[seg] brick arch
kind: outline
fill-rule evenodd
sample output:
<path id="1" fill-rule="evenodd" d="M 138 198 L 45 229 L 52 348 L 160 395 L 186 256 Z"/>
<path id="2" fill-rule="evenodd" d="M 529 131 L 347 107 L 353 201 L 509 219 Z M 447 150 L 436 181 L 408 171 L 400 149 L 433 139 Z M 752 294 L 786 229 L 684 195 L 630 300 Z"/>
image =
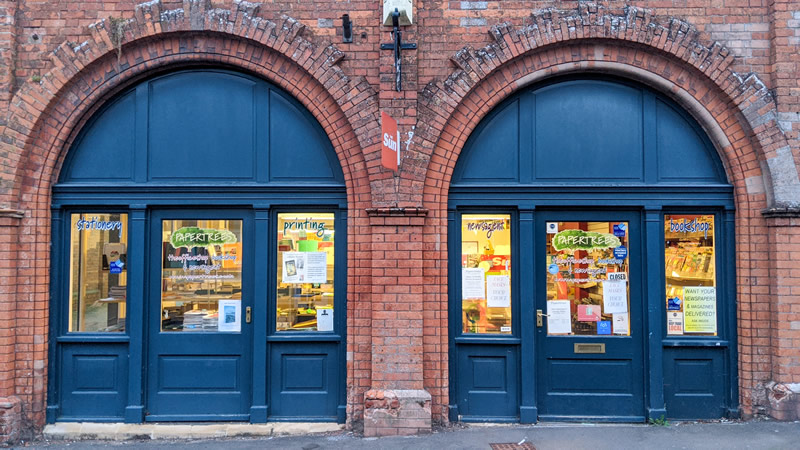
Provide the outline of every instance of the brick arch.
<path id="1" fill-rule="evenodd" d="M 768 206 L 792 205 L 794 195 L 800 194 L 797 178 L 769 172 L 770 161 L 777 157 L 794 165 L 786 138 L 778 127 L 775 101 L 770 92 L 756 75 L 742 76 L 731 69 L 735 57 L 727 48 L 716 42 L 708 44 L 699 41 L 699 32 L 687 22 L 674 18 L 657 16 L 647 9 L 628 7 L 621 11 L 606 11 L 603 5 L 581 1 L 576 10 L 549 9 L 532 14 L 529 26 L 517 28 L 504 24 L 492 27 L 490 34 L 494 41 L 481 49 L 464 48 L 450 58 L 457 68 L 446 80 L 429 84 L 424 90 L 420 102 L 420 118 L 417 129 L 417 151 L 430 158 L 426 184 L 449 185 L 449 173 L 465 139 L 488 110 L 512 92 L 536 79 L 569 71 L 608 71 L 644 82 L 674 98 L 704 126 L 717 146 L 732 182 L 747 172 L 747 177 L 764 175 Z M 762 174 L 761 168 L 748 166 L 750 153 L 768 170 Z M 731 154 L 722 150 L 729 144 L 738 151 Z M 737 131 L 745 133 L 746 139 L 735 137 Z M 731 128 L 730 121 L 737 121 L 738 127 Z M 609 63 L 618 63 L 612 69 Z"/>
<path id="2" fill-rule="evenodd" d="M 236 2 L 230 10 L 212 8 L 210 1 L 186 1 L 183 8 L 164 9 L 158 0 L 137 5 L 134 18 L 120 22 L 121 30 L 111 31 L 118 26 L 105 19 L 89 26 L 92 38 L 78 45 L 63 42 L 51 55 L 52 69 L 38 80 L 24 84 L 11 101 L 6 126 L 1 135 L 10 155 L 2 165 L 4 175 L 14 173 L 14 178 L 5 178 L 0 200 L 7 207 L 19 207 L 25 187 L 35 180 L 44 189 L 39 195 L 46 194 L 62 159 L 50 157 L 66 150 L 75 133 L 90 114 L 104 100 L 140 78 L 165 67 L 198 64 L 226 66 L 254 73 L 283 88 L 301 102 L 322 125 L 332 142 L 342 165 L 350 196 L 365 182 L 355 175 L 364 171 L 363 149 L 372 148 L 377 136 L 378 110 L 375 90 L 362 78 L 349 78 L 337 65 L 345 55 L 331 44 L 316 44 L 302 35 L 304 25 L 286 15 L 275 21 L 258 17 L 259 5 L 246 2 Z M 116 42 L 121 48 L 119 61 Z"/>
<path id="3" fill-rule="evenodd" d="M 430 211 L 428 223 L 432 229 L 447 230 L 447 198 L 452 173 L 459 155 L 469 135 L 493 108 L 518 90 L 540 80 L 570 73 L 606 73 L 638 81 L 674 99 L 702 125 L 718 151 L 734 191 L 736 206 L 736 261 L 739 344 L 740 404 L 745 415 L 752 414 L 759 402 L 759 383 L 770 378 L 770 361 L 764 361 L 750 332 L 740 332 L 757 328 L 751 312 L 763 307 L 770 299 L 750 289 L 750 279 L 761 267 L 757 251 L 749 244 L 766 224 L 761 212 L 766 207 L 792 206 L 800 193 L 797 178 L 769 171 L 779 164 L 794 164 L 786 138 L 778 127 L 776 104 L 770 92 L 755 75 L 742 76 L 732 70 L 733 55 L 719 43 L 707 45 L 698 41 L 698 31 L 682 20 L 654 16 L 651 11 L 630 6 L 620 12 L 606 12 L 601 5 L 581 2 L 575 11 L 546 10 L 532 15 L 529 26 L 517 28 L 504 24 L 491 28 L 492 43 L 481 49 L 463 48 L 450 59 L 458 67 L 445 81 L 432 82 L 421 92 L 415 142 L 417 160 L 427 160 L 427 171 L 418 201 Z M 426 387 L 432 394 L 437 413 L 444 419 L 448 396 L 448 312 L 447 275 L 446 232 L 428 234 L 424 240 L 432 252 L 425 271 L 425 278 L 438 288 L 430 290 L 425 326 L 433 335 L 425 359 L 427 364 Z"/>
<path id="4" fill-rule="evenodd" d="M 184 8 L 164 9 L 159 0 L 137 5 L 134 18 L 122 22 L 122 34 L 112 33 L 110 21 L 104 20 L 89 26 L 91 39 L 78 45 L 63 43 L 51 54 L 51 71 L 22 85 L 11 101 L 5 128 L 0 129 L 0 149 L 5 157 L 0 162 L 0 243 L 0 259 L 7 260 L 14 269 L 0 271 L 3 296 L 0 311 L 10 318 L 0 325 L 0 337 L 10 337 L 15 353 L 0 355 L 0 397 L 22 405 L 23 422 L 39 427 L 43 424 L 46 390 L 50 232 L 49 216 L 51 189 L 69 147 L 83 125 L 106 100 L 144 78 L 172 68 L 199 66 L 225 67 L 253 74 L 280 86 L 304 105 L 323 127 L 333 145 L 343 169 L 349 205 L 368 204 L 370 196 L 364 151 L 378 147 L 378 96 L 364 78 L 349 78 L 338 65 L 345 55 L 331 44 L 317 43 L 304 36 L 302 24 L 287 16 L 272 21 L 258 16 L 259 5 L 238 1 L 229 9 L 214 9 L 208 0 L 183 1 Z M 367 218 L 362 208 L 350 207 L 349 222 L 356 226 Z M 356 408 L 357 396 L 348 389 L 348 409 Z M 352 318 L 348 318 L 348 336 L 359 335 Z M 348 379 L 352 379 L 352 363 L 348 363 Z M 17 376 L 20 371 L 31 374 L 22 379 Z M 122 47 L 119 55 L 115 41 Z M 351 259 L 347 267 L 356 267 Z"/>

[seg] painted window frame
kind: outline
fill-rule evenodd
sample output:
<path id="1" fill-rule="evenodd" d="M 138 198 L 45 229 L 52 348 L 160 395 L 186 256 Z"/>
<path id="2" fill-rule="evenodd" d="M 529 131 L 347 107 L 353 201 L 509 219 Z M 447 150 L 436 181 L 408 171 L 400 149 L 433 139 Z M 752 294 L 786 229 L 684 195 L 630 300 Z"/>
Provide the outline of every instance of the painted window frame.
<path id="1" fill-rule="evenodd" d="M 267 246 L 269 268 L 267 278 L 267 303 L 268 315 L 266 336 L 268 341 L 315 340 L 329 341 L 345 339 L 346 332 L 347 274 L 347 235 L 349 231 L 347 227 L 347 208 L 337 204 L 329 203 L 321 203 L 317 206 L 300 203 L 287 203 L 272 206 L 269 211 Z M 334 229 L 337 234 L 334 239 L 334 320 L 333 331 L 277 330 L 277 313 L 278 267 L 277 263 L 278 251 L 278 220 L 279 214 L 291 214 L 293 213 L 309 214 L 320 213 L 334 214 Z"/>
<path id="2" fill-rule="evenodd" d="M 130 209 L 126 206 L 101 206 L 97 205 L 85 206 L 71 205 L 59 209 L 58 214 L 59 223 L 52 222 L 53 245 L 51 246 L 52 258 L 51 273 L 56 275 L 51 280 L 51 315 L 57 311 L 58 319 L 55 331 L 58 338 L 71 338 L 79 341 L 100 339 L 104 341 L 128 340 L 130 335 L 130 283 L 126 284 L 125 329 L 120 332 L 86 331 L 71 331 L 69 321 L 70 295 L 71 251 L 72 233 L 71 220 L 73 215 L 100 214 L 126 214 L 128 223 L 127 230 L 124 231 L 129 249 L 132 239 L 130 222 L 132 215 Z M 140 269 L 141 261 L 132 263 L 129 259 L 127 270 L 129 274 L 133 270 Z"/>
<path id="3" fill-rule="evenodd" d="M 663 207 L 660 216 L 660 232 L 658 237 L 661 249 L 658 259 L 660 266 L 660 279 L 659 288 L 664 298 L 659 316 L 661 321 L 661 334 L 665 346 L 689 346 L 693 343 L 703 346 L 724 346 L 735 345 L 736 312 L 735 263 L 735 249 L 734 234 L 728 225 L 733 214 L 716 205 L 706 207 L 700 206 L 691 206 L 685 207 L 673 205 Z M 712 216 L 714 221 L 714 281 L 716 289 L 716 319 L 717 335 L 695 334 L 669 335 L 667 329 L 667 315 L 666 292 L 667 285 L 665 268 L 666 262 L 665 244 L 666 240 L 664 225 L 667 216 L 675 215 L 701 215 Z M 725 266 L 724 262 L 730 259 L 734 262 L 732 266 Z"/>

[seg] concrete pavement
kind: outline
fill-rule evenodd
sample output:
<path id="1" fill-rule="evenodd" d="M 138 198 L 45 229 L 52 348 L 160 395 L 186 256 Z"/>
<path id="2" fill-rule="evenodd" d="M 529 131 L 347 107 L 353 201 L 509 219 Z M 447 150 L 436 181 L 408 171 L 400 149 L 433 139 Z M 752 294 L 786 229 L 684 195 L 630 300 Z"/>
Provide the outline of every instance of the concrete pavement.
<path id="1" fill-rule="evenodd" d="M 590 449 L 594 450 L 655 449 L 800 449 L 800 422 L 751 421 L 747 422 L 723 422 L 710 423 L 678 422 L 662 426 L 649 425 L 573 424 L 494 425 L 457 424 L 425 436 L 372 438 L 362 438 L 343 430 L 291 436 L 228 437 L 194 439 L 134 440 L 118 441 L 45 439 L 23 444 L 29 448 L 65 449 L 100 448 L 153 449 L 166 446 L 179 449 L 256 449 L 271 448 L 304 450 L 341 449 L 434 449 L 438 450 L 457 449 L 474 449 L 491 450 L 490 444 L 531 443 L 537 450 L 558 449 Z"/>

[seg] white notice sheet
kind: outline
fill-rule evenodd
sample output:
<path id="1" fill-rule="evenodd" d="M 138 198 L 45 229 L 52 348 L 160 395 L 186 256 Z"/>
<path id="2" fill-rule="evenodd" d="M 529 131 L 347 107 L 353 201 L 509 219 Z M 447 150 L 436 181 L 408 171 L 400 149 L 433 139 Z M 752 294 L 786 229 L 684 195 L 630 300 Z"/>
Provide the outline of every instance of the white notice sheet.
<path id="1" fill-rule="evenodd" d="M 629 326 L 628 313 L 615 313 L 612 315 L 613 319 L 613 334 L 618 335 L 628 335 L 629 331 Z"/>
<path id="2" fill-rule="evenodd" d="M 603 314 L 628 313 L 627 300 L 627 281 L 603 281 Z"/>
<path id="3" fill-rule="evenodd" d="M 485 273 L 483 269 L 479 268 L 462 268 L 462 299 L 466 300 L 471 299 L 485 299 L 485 284 L 484 286 Z"/>
<path id="4" fill-rule="evenodd" d="M 508 275 L 487 275 L 486 279 L 487 301 L 487 307 L 498 307 L 505 308 L 510 307 L 511 302 L 510 289 L 510 279 Z"/>
<path id="5" fill-rule="evenodd" d="M 552 301 L 547 301 L 547 330 L 548 334 L 565 334 L 572 333 L 571 325 L 570 300 L 554 300 Z"/>
<path id="6" fill-rule="evenodd" d="M 321 252 L 305 252 L 306 260 L 305 266 L 306 270 L 305 283 L 318 283 L 323 284 L 327 282 L 327 253 L 323 251 Z"/>
<path id="7" fill-rule="evenodd" d="M 322 252 L 283 252 L 282 283 L 327 283 L 327 252 Z"/>
<path id="8" fill-rule="evenodd" d="M 317 327 L 317 331 L 333 331 L 333 308 L 316 308 Z"/>
<path id="9" fill-rule="evenodd" d="M 218 301 L 218 331 L 223 332 L 241 332 L 241 301 L 233 299 L 222 299 Z"/>

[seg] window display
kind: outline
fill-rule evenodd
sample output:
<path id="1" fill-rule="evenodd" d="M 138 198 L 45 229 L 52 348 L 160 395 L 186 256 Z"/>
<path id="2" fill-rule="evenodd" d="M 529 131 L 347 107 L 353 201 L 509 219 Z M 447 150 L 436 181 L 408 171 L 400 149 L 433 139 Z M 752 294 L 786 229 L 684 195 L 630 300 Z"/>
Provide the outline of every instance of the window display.
<path id="1" fill-rule="evenodd" d="M 626 336 L 630 335 L 629 316 L 630 307 L 629 292 L 629 266 L 628 251 L 629 245 L 628 222 L 546 222 L 547 261 L 545 266 L 547 281 L 547 325 L 548 335 L 595 335 Z"/>
<path id="2" fill-rule="evenodd" d="M 278 216 L 277 227 L 277 306 L 276 327 L 278 331 L 286 330 L 315 331 L 334 331 L 334 213 L 282 213 Z"/>
<path id="3" fill-rule="evenodd" d="M 511 223 L 510 214 L 463 214 L 462 219 L 462 259 L 461 286 L 462 308 L 462 332 L 467 333 L 488 333 L 511 334 Z"/>
<path id="4" fill-rule="evenodd" d="M 162 259 L 161 302 L 162 307 L 161 322 L 161 331 L 206 332 L 241 332 L 242 313 L 241 308 L 242 282 L 242 220 L 163 220 L 162 225 Z"/>
<path id="5" fill-rule="evenodd" d="M 86 213 L 71 215 L 70 226 L 70 283 L 69 332 L 121 332 L 125 330 L 125 325 L 127 286 L 127 214 L 109 214 Z"/>
<path id="6" fill-rule="evenodd" d="M 666 285 L 667 335 L 684 335 L 684 334 L 713 336 L 717 335 L 715 264 L 714 215 L 666 215 L 664 219 L 665 235 L 665 263 Z"/>

